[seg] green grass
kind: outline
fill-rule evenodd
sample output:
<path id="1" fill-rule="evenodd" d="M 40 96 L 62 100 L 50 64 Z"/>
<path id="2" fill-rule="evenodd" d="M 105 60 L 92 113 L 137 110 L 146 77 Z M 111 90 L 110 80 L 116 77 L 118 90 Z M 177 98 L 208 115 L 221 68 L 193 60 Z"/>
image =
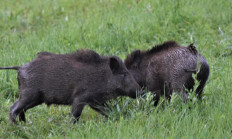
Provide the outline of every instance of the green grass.
<path id="1" fill-rule="evenodd" d="M 20 123 L 16 125 L 11 125 L 8 118 L 9 108 L 18 97 L 17 74 L 15 71 L 0 71 L 0 138 L 102 138 L 178 138 L 232 138 L 232 74 L 231 70 L 232 64 L 232 1 L 226 0 L 197 0 L 193 1 L 179 0 L 174 1 L 164 0 L 149 0 L 145 1 L 139 0 L 88 0 L 84 1 L 80 0 L 53 0 L 34 1 L 2 0 L 0 6 L 0 66 L 4 66 L 21 65 L 32 60 L 37 52 L 44 51 L 48 51 L 56 53 L 68 53 L 82 48 L 86 48 L 94 50 L 103 55 L 116 55 L 124 59 L 128 53 L 136 49 L 148 49 L 155 45 L 168 40 L 175 40 L 184 46 L 194 42 L 198 49 L 206 58 L 210 66 L 210 76 L 204 92 L 204 99 L 201 103 L 197 100 L 183 104 L 176 94 L 170 103 L 163 100 L 161 104 L 155 108 L 150 103 L 150 96 L 148 95 L 146 99 L 133 100 L 128 98 L 119 99 L 112 102 L 113 110 L 110 114 L 110 118 L 106 119 L 86 106 L 84 110 L 79 123 L 75 125 L 70 124 L 71 116 L 70 111 L 70 107 L 64 106 L 51 106 L 41 105 L 26 112 L 27 123 Z"/>

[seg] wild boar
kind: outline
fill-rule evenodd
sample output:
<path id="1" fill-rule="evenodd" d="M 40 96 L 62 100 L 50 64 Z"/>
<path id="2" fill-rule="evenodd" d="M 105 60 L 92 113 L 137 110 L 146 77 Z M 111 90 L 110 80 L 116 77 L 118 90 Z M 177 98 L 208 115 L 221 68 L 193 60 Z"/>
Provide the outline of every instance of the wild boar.
<path id="1" fill-rule="evenodd" d="M 173 92 L 180 92 L 183 96 L 183 101 L 185 102 L 187 98 L 187 93 L 186 89 L 189 90 L 193 89 L 195 83 L 192 74 L 197 74 L 195 78 L 199 81 L 199 85 L 196 90 L 196 94 L 198 98 L 201 98 L 203 89 L 205 85 L 209 75 L 209 66 L 205 58 L 200 54 L 198 52 L 193 44 L 191 44 L 187 47 L 181 46 L 174 41 L 169 41 L 162 44 L 156 46 L 147 51 L 143 51 L 137 50 L 128 55 L 124 62 L 129 71 L 131 72 L 135 79 L 141 87 L 145 87 L 154 94 L 154 101 L 155 101 L 154 105 L 157 106 L 160 96 L 165 95 L 169 99 Z M 199 69 L 199 71 L 196 70 Z"/>
<path id="2" fill-rule="evenodd" d="M 43 103 L 49 105 L 53 104 L 70 105 L 72 106 L 72 114 L 74 117 L 72 121 L 75 123 L 79 118 L 85 105 L 88 105 L 95 110 L 104 115 L 107 116 L 104 110 L 105 102 L 110 99 L 113 99 L 119 96 L 128 96 L 132 98 L 136 98 L 136 91 L 141 89 L 140 87 L 133 77 L 129 72 L 121 59 L 115 56 L 101 56 L 95 52 L 90 50 L 80 50 L 70 54 L 56 54 L 45 52 L 38 53 L 36 58 L 30 62 L 22 66 L 8 67 L 1 67 L 0 69 L 11 69 L 19 71 L 17 76 L 20 93 L 20 97 L 10 108 L 9 118 L 12 123 L 16 123 L 16 117 L 19 116 L 19 121 L 26 121 L 25 116 L 25 112 L 29 109 Z"/>

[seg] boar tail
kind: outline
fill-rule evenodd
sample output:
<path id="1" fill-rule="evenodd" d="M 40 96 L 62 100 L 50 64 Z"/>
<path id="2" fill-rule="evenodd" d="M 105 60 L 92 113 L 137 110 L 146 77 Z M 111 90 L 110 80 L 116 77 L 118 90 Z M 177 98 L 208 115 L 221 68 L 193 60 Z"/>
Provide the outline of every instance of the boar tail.
<path id="1" fill-rule="evenodd" d="M 15 70 L 19 70 L 20 66 L 13 66 L 9 67 L 0 67 L 0 70 L 4 69 L 3 70 L 5 69 L 6 70 L 10 69 Z"/>
<path id="2" fill-rule="evenodd" d="M 191 72 L 196 73 L 197 71 L 197 69 L 184 69 L 185 72 Z"/>
<path id="3" fill-rule="evenodd" d="M 199 82 L 199 84 L 196 90 L 197 97 L 200 98 L 201 98 L 201 96 L 203 91 L 204 85 L 205 87 L 206 82 L 208 79 L 209 73 L 210 71 L 209 66 L 206 60 L 203 56 L 200 56 L 200 60 L 202 64 L 201 65 L 199 72 L 198 72 L 196 77 Z"/>

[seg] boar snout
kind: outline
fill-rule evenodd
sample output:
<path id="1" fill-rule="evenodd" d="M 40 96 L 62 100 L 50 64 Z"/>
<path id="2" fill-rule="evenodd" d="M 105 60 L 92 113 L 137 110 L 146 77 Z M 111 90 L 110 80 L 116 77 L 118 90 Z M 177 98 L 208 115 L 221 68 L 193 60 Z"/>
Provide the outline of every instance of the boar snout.
<path id="1" fill-rule="evenodd" d="M 144 94 L 141 87 L 136 83 L 138 82 L 135 82 L 133 86 L 132 84 L 132 88 L 130 88 L 129 95 L 128 96 L 132 98 L 135 98 Z"/>
<path id="2" fill-rule="evenodd" d="M 130 93 L 127 95 L 131 98 L 136 98 L 137 96 L 141 96 L 143 93 L 141 86 L 140 86 L 130 72 L 128 70 L 128 74 L 126 82 L 128 85 L 126 88 L 127 88 L 127 92 Z"/>

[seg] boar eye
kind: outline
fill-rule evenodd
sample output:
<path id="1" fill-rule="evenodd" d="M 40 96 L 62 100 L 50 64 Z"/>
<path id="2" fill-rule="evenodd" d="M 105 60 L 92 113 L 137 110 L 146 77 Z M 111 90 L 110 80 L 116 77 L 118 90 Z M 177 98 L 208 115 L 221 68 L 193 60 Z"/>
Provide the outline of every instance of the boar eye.
<path id="1" fill-rule="evenodd" d="M 127 73 L 122 73 L 121 75 L 122 77 L 126 77 L 127 75 Z"/>

